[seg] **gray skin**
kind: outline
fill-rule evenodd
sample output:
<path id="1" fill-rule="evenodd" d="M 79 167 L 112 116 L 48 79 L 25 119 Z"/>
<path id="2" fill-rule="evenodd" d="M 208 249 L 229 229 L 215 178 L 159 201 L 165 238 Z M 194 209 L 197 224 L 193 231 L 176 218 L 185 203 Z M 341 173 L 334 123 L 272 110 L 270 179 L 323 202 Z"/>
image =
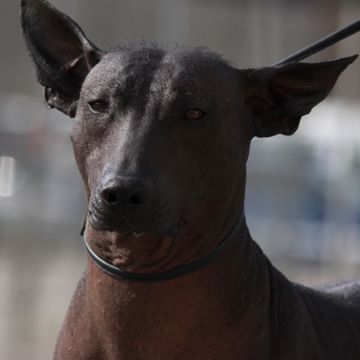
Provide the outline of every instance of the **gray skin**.
<path id="1" fill-rule="evenodd" d="M 327 96 L 341 73 L 356 57 L 314 64 L 301 63 L 259 69 L 239 70 L 204 48 L 166 47 L 150 44 L 122 46 L 112 51 L 101 51 L 87 39 L 76 23 L 43 0 L 22 0 L 22 25 L 24 35 L 48 104 L 74 118 L 72 136 L 75 157 L 83 179 L 88 206 L 87 239 L 92 249 L 106 261 L 129 271 L 146 274 L 171 269 L 200 258 L 215 249 L 239 220 L 235 241 L 209 266 L 178 278 L 158 283 L 136 283 L 111 277 L 98 268 L 90 259 L 75 294 L 59 337 L 55 353 L 55 360 L 92 359 L 117 360 L 208 359 L 236 360 L 335 359 L 358 360 L 360 356 L 360 281 L 350 282 L 315 290 L 292 283 L 276 270 L 252 239 L 243 216 L 247 159 L 253 136 L 267 137 L 278 134 L 290 135 L 296 131 L 301 117 Z"/>

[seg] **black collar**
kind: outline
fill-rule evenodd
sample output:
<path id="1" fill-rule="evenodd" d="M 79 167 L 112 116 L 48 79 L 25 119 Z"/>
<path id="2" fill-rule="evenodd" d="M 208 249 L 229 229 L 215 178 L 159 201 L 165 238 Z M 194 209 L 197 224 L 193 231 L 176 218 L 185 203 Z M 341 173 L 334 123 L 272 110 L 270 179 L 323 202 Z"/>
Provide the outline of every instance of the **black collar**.
<path id="1" fill-rule="evenodd" d="M 244 223 L 244 215 L 220 243 L 218 247 L 208 254 L 190 263 L 182 265 L 172 269 L 156 273 L 141 274 L 127 271 L 121 268 L 115 266 L 107 262 L 98 256 L 90 247 L 86 238 L 86 232 L 83 233 L 84 239 L 84 243 L 88 252 L 88 253 L 97 266 L 103 271 L 109 275 L 119 279 L 140 282 L 153 282 L 169 280 L 179 277 L 204 267 L 208 265 L 222 253 L 223 251 L 236 237 L 237 232 Z"/>

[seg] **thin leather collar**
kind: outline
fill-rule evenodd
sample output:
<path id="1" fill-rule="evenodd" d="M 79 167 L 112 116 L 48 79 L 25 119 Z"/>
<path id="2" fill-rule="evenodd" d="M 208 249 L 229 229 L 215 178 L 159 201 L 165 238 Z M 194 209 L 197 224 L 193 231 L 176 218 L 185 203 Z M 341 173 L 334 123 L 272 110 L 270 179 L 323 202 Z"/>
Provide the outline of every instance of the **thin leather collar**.
<path id="1" fill-rule="evenodd" d="M 182 265 L 172 269 L 156 273 L 148 273 L 142 274 L 131 272 L 111 264 L 99 257 L 90 247 L 86 237 L 86 232 L 83 230 L 84 243 L 90 257 L 101 270 L 107 274 L 118 279 L 139 282 L 153 282 L 164 281 L 176 278 L 205 267 L 218 257 L 223 251 L 236 237 L 237 232 L 244 223 L 244 216 L 242 216 L 238 222 L 213 251 L 206 255 L 190 263 Z"/>

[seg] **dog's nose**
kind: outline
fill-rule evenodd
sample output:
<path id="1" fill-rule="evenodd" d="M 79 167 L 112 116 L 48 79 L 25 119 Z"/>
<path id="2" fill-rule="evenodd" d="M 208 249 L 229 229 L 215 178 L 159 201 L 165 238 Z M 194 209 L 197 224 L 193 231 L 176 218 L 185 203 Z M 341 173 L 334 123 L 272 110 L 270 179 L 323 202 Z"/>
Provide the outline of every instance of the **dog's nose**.
<path id="1" fill-rule="evenodd" d="M 113 206 L 135 206 L 133 207 L 144 205 L 148 202 L 151 196 L 151 189 L 146 181 L 135 178 L 123 177 L 108 180 L 105 184 L 102 185 L 98 191 L 98 194 L 101 200 L 108 205 Z"/>

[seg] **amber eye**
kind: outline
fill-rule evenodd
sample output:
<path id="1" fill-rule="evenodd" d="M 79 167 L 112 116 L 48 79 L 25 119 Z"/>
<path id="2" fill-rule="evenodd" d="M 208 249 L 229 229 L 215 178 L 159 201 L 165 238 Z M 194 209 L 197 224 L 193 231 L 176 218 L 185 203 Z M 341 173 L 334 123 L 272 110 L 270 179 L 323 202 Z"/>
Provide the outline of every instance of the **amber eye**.
<path id="1" fill-rule="evenodd" d="M 200 120 L 202 118 L 207 114 L 201 110 L 197 109 L 189 109 L 185 114 L 186 119 L 192 121 Z"/>
<path id="2" fill-rule="evenodd" d="M 106 113 L 108 110 L 109 105 L 107 101 L 102 99 L 98 99 L 100 100 L 95 100 L 88 102 L 88 105 L 91 112 L 95 114 Z"/>

